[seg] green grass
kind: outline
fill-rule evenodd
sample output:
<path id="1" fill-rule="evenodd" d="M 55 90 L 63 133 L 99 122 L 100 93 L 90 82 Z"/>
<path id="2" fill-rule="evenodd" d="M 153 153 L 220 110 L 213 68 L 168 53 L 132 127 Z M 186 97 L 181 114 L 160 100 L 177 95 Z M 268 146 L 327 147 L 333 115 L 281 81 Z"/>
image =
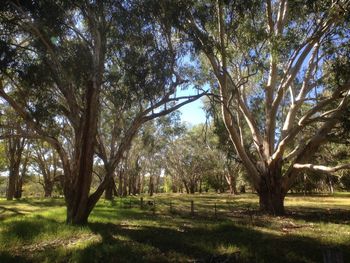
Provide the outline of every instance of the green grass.
<path id="1" fill-rule="evenodd" d="M 64 224 L 65 216 L 64 200 L 26 199 L 18 201 L 7 201 L 0 198 L 0 262 L 211 262 L 222 262 L 231 256 L 231 262 L 239 252 L 239 262 L 322 262 L 322 254 L 325 249 L 335 249 L 343 252 L 344 262 L 350 262 L 350 194 L 341 193 L 333 196 L 305 196 L 291 195 L 286 198 L 286 217 L 273 217 L 260 214 L 257 210 L 258 200 L 255 195 L 247 194 L 237 196 L 209 194 L 199 195 L 162 194 L 152 198 L 144 196 L 144 206 L 141 210 L 139 197 L 126 198 L 112 202 L 101 200 L 89 218 L 89 224 L 84 227 L 69 226 Z M 195 214 L 191 214 L 191 199 L 194 203 Z M 148 205 L 148 201 L 155 203 L 155 211 L 153 206 Z M 170 202 L 172 207 L 170 212 Z"/>

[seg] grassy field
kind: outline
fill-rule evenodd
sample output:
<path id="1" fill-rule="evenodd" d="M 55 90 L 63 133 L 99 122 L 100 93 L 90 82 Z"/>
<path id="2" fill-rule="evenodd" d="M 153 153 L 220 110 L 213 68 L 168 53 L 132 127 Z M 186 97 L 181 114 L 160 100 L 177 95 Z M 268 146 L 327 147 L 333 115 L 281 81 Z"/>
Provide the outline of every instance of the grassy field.
<path id="1" fill-rule="evenodd" d="M 323 251 L 330 250 L 341 251 L 345 262 L 350 262 L 350 194 L 343 193 L 332 196 L 287 196 L 286 201 L 287 216 L 283 217 L 271 217 L 257 213 L 257 196 L 249 194 L 235 196 L 210 194 L 202 195 L 159 195 L 153 198 L 144 197 L 143 208 L 140 207 L 140 197 L 117 199 L 113 202 L 101 200 L 89 219 L 89 224 L 83 228 L 64 225 L 65 215 L 64 201 L 60 199 L 25 199 L 18 201 L 6 201 L 0 198 L 0 262 L 152 262 L 302 262 L 322 262 Z M 191 214 L 191 199 L 195 210 Z"/>

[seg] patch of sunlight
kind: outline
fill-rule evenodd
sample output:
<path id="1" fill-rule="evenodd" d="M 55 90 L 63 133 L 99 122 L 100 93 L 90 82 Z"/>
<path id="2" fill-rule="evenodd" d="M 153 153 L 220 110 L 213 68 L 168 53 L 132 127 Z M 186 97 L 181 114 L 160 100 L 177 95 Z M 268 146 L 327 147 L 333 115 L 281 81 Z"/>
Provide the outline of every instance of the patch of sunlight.
<path id="1" fill-rule="evenodd" d="M 271 235 L 280 236 L 284 233 L 277 229 L 274 229 L 270 228 L 255 226 L 254 225 L 251 229 L 255 230 L 263 234 L 267 234 Z"/>
<path id="2" fill-rule="evenodd" d="M 132 238 L 130 238 L 130 237 L 119 234 L 115 234 L 117 235 L 112 235 L 113 238 L 117 240 L 129 242 L 133 242 Z"/>
<path id="3" fill-rule="evenodd" d="M 83 235 L 75 239 L 71 239 L 67 245 L 65 246 L 68 248 L 82 249 L 92 245 L 95 244 L 102 242 L 102 237 L 99 235 L 95 235 L 90 234 L 86 235 Z"/>
<path id="4" fill-rule="evenodd" d="M 237 245 L 227 244 L 219 244 L 215 249 L 217 252 L 217 254 L 232 254 L 236 253 L 240 251 L 239 247 L 235 246 Z"/>

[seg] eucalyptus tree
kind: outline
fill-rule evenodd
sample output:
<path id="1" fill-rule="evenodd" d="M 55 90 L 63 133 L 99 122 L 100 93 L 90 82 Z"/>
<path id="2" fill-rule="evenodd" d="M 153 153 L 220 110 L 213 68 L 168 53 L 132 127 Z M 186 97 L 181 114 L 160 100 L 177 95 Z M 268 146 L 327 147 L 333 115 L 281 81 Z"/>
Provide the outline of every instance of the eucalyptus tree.
<path id="1" fill-rule="evenodd" d="M 20 173 L 21 171 L 22 156 L 26 143 L 26 139 L 18 137 L 14 132 L 11 137 L 6 140 L 6 153 L 8 160 L 8 172 L 9 170 L 8 179 L 8 183 L 6 195 L 7 200 L 11 200 L 14 198 L 20 198 L 21 196 L 23 179 Z"/>
<path id="2" fill-rule="evenodd" d="M 261 210 L 274 214 L 284 214 L 284 197 L 302 169 L 323 170 L 332 171 L 350 167 L 346 164 L 332 167 L 312 163 L 312 155 L 320 146 L 329 140 L 329 135 L 338 124 L 340 117 L 349 105 L 349 1 L 290 1 L 286 0 L 270 1 L 230 1 L 218 0 L 216 1 L 163 1 L 154 3 L 157 16 L 167 16 L 174 21 L 174 25 L 190 40 L 195 51 L 201 55 L 203 72 L 208 71 L 208 79 L 213 88 L 213 96 L 221 105 L 221 114 L 232 143 L 244 166 L 259 197 Z M 249 137 L 241 136 L 241 125 L 246 125 L 249 129 Z M 245 147 L 253 141 L 253 147 Z"/>
<path id="3" fill-rule="evenodd" d="M 56 151 L 46 143 L 42 141 L 32 142 L 31 145 L 32 150 L 31 159 L 32 160 L 31 165 L 32 169 L 39 175 L 39 182 L 43 187 L 45 197 L 51 197 L 54 189 L 55 184 L 62 188 L 63 184 L 63 175 L 59 157 Z"/>
<path id="4" fill-rule="evenodd" d="M 110 155 L 113 165 L 119 161 L 119 157 L 127 147 L 142 122 L 169 112 L 200 97 L 202 94 L 180 98 L 174 98 L 175 91 L 185 80 L 180 78 L 177 70 L 181 70 L 177 62 L 178 50 L 172 45 L 173 41 L 172 32 L 166 24 L 161 24 L 142 12 L 142 1 L 56 1 L 6 1 L 1 7 L 0 19 L 1 23 L 1 46 L 3 50 L 1 60 L 0 96 L 13 108 L 26 124 L 26 129 L 21 130 L 22 136 L 44 140 L 58 152 L 64 173 L 64 193 L 67 209 L 67 223 L 76 224 L 86 224 L 89 215 L 105 189 L 110 176 L 105 176 L 95 191 L 90 194 L 95 153 L 101 154 L 102 150 L 98 127 L 104 93 L 112 91 L 116 100 L 135 103 L 139 113 L 130 117 L 135 119 L 127 129 L 115 155 Z M 124 110 L 132 110 L 129 108 L 118 108 Z"/>
<path id="5" fill-rule="evenodd" d="M 2 139 L 4 143 L 4 152 L 6 156 L 6 166 L 8 173 L 8 179 L 6 195 L 7 200 L 11 200 L 14 198 L 20 198 L 22 194 L 22 188 L 23 178 L 21 172 L 21 166 L 26 170 L 27 159 L 24 154 L 27 141 L 26 139 L 21 137 L 18 131 L 21 129 L 21 124 L 19 120 L 11 109 L 5 104 L 1 104 L 2 112 L 0 120 L 0 124 L 1 130 L 0 139 Z"/>
<path id="6" fill-rule="evenodd" d="M 146 123 L 171 113 L 188 103 L 202 97 L 203 93 L 186 96 L 176 96 L 177 88 L 186 89 L 190 85 L 191 73 L 191 66 L 182 61 L 182 57 L 187 51 L 187 47 L 181 43 L 174 41 L 174 35 L 166 21 L 156 20 L 144 12 L 145 8 L 142 2 L 135 1 L 130 9 L 126 6 L 121 10 L 119 15 L 123 18 L 124 29 L 118 34 L 114 33 L 114 38 L 125 40 L 119 43 L 114 43 L 119 46 L 107 53 L 111 63 L 111 69 L 106 75 L 106 83 L 101 95 L 103 99 L 100 118 L 98 124 L 97 147 L 97 154 L 104 164 L 106 172 L 106 178 L 105 183 L 107 192 L 111 193 L 111 189 L 114 185 L 114 174 L 119 165 L 125 165 L 123 161 L 130 150 L 133 139 Z M 124 46 L 127 42 L 128 46 Z"/>

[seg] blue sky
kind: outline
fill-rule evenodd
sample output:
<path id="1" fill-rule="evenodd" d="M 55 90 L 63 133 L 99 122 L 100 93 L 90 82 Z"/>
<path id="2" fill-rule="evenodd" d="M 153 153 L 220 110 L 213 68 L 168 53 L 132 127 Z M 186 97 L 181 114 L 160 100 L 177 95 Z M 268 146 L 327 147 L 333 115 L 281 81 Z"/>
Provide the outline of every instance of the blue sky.
<path id="1" fill-rule="evenodd" d="M 203 109 L 202 109 L 204 105 L 203 102 L 203 97 L 199 99 L 180 108 L 181 116 L 182 121 L 187 123 L 191 125 L 196 125 L 201 123 L 205 123 L 206 119 L 205 113 Z M 181 90 L 177 90 L 177 94 L 175 95 L 178 97 L 183 96 L 196 95 L 198 91 L 191 87 L 187 88 L 189 89 Z"/>
<path id="2" fill-rule="evenodd" d="M 191 125 L 196 125 L 201 123 L 205 123 L 206 119 L 205 113 L 203 109 L 202 109 L 204 105 L 203 102 L 204 97 L 201 98 L 180 108 L 179 110 L 182 114 L 181 117 L 182 121 L 187 123 Z M 199 62 L 195 59 L 192 58 L 190 54 L 187 54 L 180 58 L 180 59 L 179 63 L 183 63 L 188 65 L 186 66 L 192 66 L 197 67 L 199 66 Z M 196 95 L 198 91 L 192 86 L 189 86 L 187 89 L 183 90 L 178 89 L 176 92 L 176 97 L 185 96 Z"/>
<path id="3" fill-rule="evenodd" d="M 202 99 L 199 99 L 180 108 L 180 112 L 182 113 L 181 118 L 183 122 L 186 122 L 192 125 L 195 125 L 201 123 L 205 123 L 206 119 L 204 110 L 202 109 L 203 105 Z"/>

